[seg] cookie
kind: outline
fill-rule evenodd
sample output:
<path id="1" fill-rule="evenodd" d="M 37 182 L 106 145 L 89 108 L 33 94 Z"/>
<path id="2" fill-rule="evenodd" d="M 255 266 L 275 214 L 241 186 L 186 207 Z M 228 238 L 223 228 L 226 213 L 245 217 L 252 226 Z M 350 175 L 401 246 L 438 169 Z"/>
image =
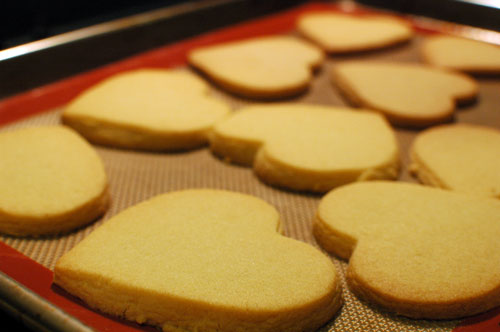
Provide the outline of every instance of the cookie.
<path id="1" fill-rule="evenodd" d="M 446 190 L 408 183 L 378 181 L 350 184 L 331 191 L 320 202 L 314 227 L 314 235 L 323 248 L 349 261 L 347 272 L 348 287 L 359 297 L 395 313 L 414 318 L 439 319 L 453 319 L 473 315 L 500 306 L 500 221 L 500 201 L 489 198 L 481 198 Z"/>
<path id="2" fill-rule="evenodd" d="M 195 49 L 188 54 L 188 62 L 205 74 L 220 86 L 235 94 L 252 98 L 280 98 L 295 95 L 307 89 L 313 76 L 312 70 L 320 65 L 324 57 L 323 52 L 318 48 L 297 38 L 289 36 L 268 36 L 221 44 Z"/>
<path id="3" fill-rule="evenodd" d="M 18 236 L 38 236 L 67 232 L 95 220 L 105 212 L 109 203 L 107 179 L 103 164 L 94 149 L 81 137 L 71 129 L 60 126 L 41 126 L 0 132 L 0 232 Z"/>
<path id="4" fill-rule="evenodd" d="M 206 144 L 206 133 L 214 122 L 230 113 L 230 109 L 226 104 L 208 95 L 209 86 L 199 78 L 187 72 L 161 69 L 140 69 L 118 74 L 103 81 L 83 92 L 67 105 L 62 115 L 62 121 L 79 132 L 91 142 L 115 147 L 144 150 L 178 150 L 195 148 Z"/>
<path id="5" fill-rule="evenodd" d="M 456 124 L 434 127 L 422 132 L 416 137 L 411 148 L 411 170 L 422 183 L 433 186 L 465 192 L 477 195 L 489 196 L 500 198 L 500 130 L 488 127 L 466 124 Z"/>
<path id="6" fill-rule="evenodd" d="M 335 187 L 349 182 L 376 179 L 394 179 L 398 176 L 399 162 L 398 147 L 393 130 L 379 114 L 366 111 L 356 111 L 347 108 L 302 104 L 284 104 L 256 105 L 242 109 L 216 124 L 210 136 L 210 148 L 214 154 L 232 162 L 253 167 L 257 176 L 266 183 L 280 187 L 295 190 L 317 192 L 325 192 Z"/>
<path id="7" fill-rule="evenodd" d="M 124 211 L 109 220 L 60 258 L 55 267 L 54 282 L 98 310 L 130 320 L 160 327 L 165 331 L 313 331 L 331 319 L 341 306 L 341 291 L 340 280 L 330 259 L 314 247 L 299 241 L 279 235 L 280 219 L 276 209 L 262 200 L 249 195 L 219 190 L 191 189 L 157 196 Z"/>
<path id="8" fill-rule="evenodd" d="M 390 122 L 396 125 L 419 127 L 427 126 L 449 121 L 452 117 L 457 103 L 466 103 L 474 100 L 478 93 L 478 85 L 476 81 L 469 77 L 462 74 L 422 65 L 405 63 L 367 62 L 359 61 L 348 61 L 336 65 L 332 71 L 332 78 L 334 83 L 347 99 L 355 105 L 376 110 L 385 115 Z"/>
<path id="9" fill-rule="evenodd" d="M 402 20 L 386 16 L 371 15 L 369 16 L 357 16 L 339 13 L 316 12 L 302 15 L 298 20 L 296 25 L 299 32 L 309 39 L 313 41 L 328 53 L 346 53 L 373 50 L 383 48 L 404 42 L 410 40 L 414 35 L 412 27 Z"/>
<path id="10" fill-rule="evenodd" d="M 423 41 L 420 52 L 424 61 L 434 66 L 442 67 L 465 72 L 489 74 L 500 74 L 500 47 L 496 45 L 490 44 L 483 42 L 452 36 L 438 35 L 436 36 L 428 37 Z"/>

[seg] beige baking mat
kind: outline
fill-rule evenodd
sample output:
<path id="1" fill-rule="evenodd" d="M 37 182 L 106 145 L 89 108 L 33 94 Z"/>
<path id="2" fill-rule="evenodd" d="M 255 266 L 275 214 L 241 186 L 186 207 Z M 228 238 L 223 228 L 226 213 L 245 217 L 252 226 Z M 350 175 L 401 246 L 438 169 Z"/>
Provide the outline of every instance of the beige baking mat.
<path id="1" fill-rule="evenodd" d="M 311 232 L 311 223 L 321 196 L 289 192 L 273 188 L 262 183 L 254 176 L 251 169 L 225 163 L 215 157 L 205 148 L 179 153 L 152 153 L 121 150 L 95 146 L 104 162 L 109 179 L 112 202 L 110 209 L 102 219 L 80 230 L 63 236 L 34 239 L 30 239 L 0 236 L 0 240 L 52 270 L 57 259 L 102 223 L 127 207 L 161 193 L 188 188 L 220 188 L 255 195 L 274 205 L 282 215 L 286 236 L 316 245 Z M 412 320 L 395 316 L 360 302 L 347 289 L 344 278 L 344 297 L 345 303 L 339 315 L 320 331 L 451 331 L 459 321 L 438 321 Z M 413 42 L 384 51 L 341 57 L 330 57 L 316 74 L 311 89 L 306 93 L 289 101 L 333 105 L 347 105 L 331 84 L 328 77 L 329 68 L 336 62 L 354 59 L 387 60 L 396 61 L 418 61 L 416 54 L 422 38 L 417 38 Z M 459 109 L 456 116 L 456 121 L 488 125 L 500 128 L 500 78 L 479 78 L 481 88 L 479 102 Z M 60 110 L 56 109 L 3 127 L 0 130 L 8 130 L 20 127 L 59 123 Z M 415 181 L 407 172 L 408 157 L 407 150 L 418 130 L 396 129 L 401 148 L 401 155 L 404 165 L 400 177 L 401 181 Z M 214 87 L 213 94 L 230 102 L 236 109 L 251 102 L 231 96 Z M 347 264 L 332 257 L 339 271 L 344 277 Z"/>

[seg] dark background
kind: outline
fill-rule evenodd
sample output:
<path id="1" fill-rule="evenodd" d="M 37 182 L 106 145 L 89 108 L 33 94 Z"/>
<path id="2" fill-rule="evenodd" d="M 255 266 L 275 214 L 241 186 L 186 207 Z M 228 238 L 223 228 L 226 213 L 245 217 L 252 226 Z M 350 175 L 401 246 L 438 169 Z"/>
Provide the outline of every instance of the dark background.
<path id="1" fill-rule="evenodd" d="M 72 1 L 56 0 L 49 1 L 45 0 L 2 0 L 0 12 L 1 25 L 0 34 L 0 50 L 32 41 L 44 38 L 83 27 L 105 22 L 110 20 L 183 2 L 182 0 L 131 0 L 111 1 L 107 0 L 95 1 L 86 1 L 76 0 Z"/>
<path id="2" fill-rule="evenodd" d="M 0 10 L 0 50 L 87 26 L 134 14 L 177 4 L 183 2 L 196 2 L 201 0 L 129 0 L 113 1 L 109 0 L 89 1 L 75 0 L 71 1 L 57 0 L 2 0 Z M 412 13 L 485 28 L 500 31 L 500 1 L 498 1 L 497 7 L 482 5 L 474 0 L 358 0 L 358 2 L 373 6 L 390 8 L 399 12 Z M 256 5 L 263 1 L 247 1 Z M 276 4 L 281 1 L 269 1 Z M 288 2 L 284 0 L 280 2 Z"/>
<path id="3" fill-rule="evenodd" d="M 0 324 L 4 330 L 4 331 L 21 332 L 32 332 L 33 330 L 27 327 L 19 320 L 10 315 L 3 311 L 0 311 Z"/>

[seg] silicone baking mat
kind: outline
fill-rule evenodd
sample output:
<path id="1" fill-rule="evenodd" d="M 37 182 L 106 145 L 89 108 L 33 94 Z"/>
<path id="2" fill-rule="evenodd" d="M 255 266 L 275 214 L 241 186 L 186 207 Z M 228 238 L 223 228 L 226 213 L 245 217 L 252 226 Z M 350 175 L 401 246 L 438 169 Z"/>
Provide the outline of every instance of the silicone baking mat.
<path id="1" fill-rule="evenodd" d="M 51 309 L 49 302 L 94 329 L 102 331 L 127 331 L 154 330 L 150 327 L 142 326 L 105 315 L 87 308 L 83 303 L 52 284 L 52 270 L 58 258 L 112 216 L 132 205 L 161 193 L 188 188 L 218 188 L 247 193 L 261 198 L 277 207 L 282 217 L 286 236 L 316 245 L 311 232 L 311 223 L 321 196 L 280 190 L 263 184 L 254 175 L 251 169 L 226 163 L 215 157 L 205 148 L 177 153 L 148 153 L 94 146 L 104 162 L 109 179 L 112 203 L 105 216 L 88 226 L 71 233 L 56 237 L 28 238 L 0 236 L 0 270 L 23 286 L 21 293 L 32 292 L 42 298 L 42 311 Z M 295 34 L 294 23 L 298 15 L 311 11 L 346 11 L 361 15 L 375 11 L 356 7 L 312 3 L 281 13 L 220 30 L 141 54 L 96 70 L 36 89 L 0 102 L 0 130 L 12 130 L 21 127 L 60 123 L 60 113 L 65 104 L 82 90 L 115 73 L 142 67 L 175 68 L 179 70 L 193 70 L 186 66 L 186 55 L 189 50 L 198 46 L 270 34 Z M 350 293 L 343 279 L 344 305 L 340 313 L 319 331 L 499 331 L 500 309 L 462 321 L 456 320 L 435 321 L 415 320 L 399 317 L 360 301 Z M 399 62 L 418 62 L 418 48 L 425 35 L 436 31 L 467 34 L 471 37 L 500 43 L 500 37 L 495 33 L 443 23 L 406 17 L 420 33 L 412 42 L 385 50 L 347 56 L 329 56 L 315 76 L 311 88 L 305 93 L 287 101 L 332 105 L 348 105 L 328 79 L 328 72 L 333 64 L 350 59 L 388 60 Z M 480 97 L 476 103 L 458 109 L 454 121 L 494 126 L 500 129 L 500 77 L 479 77 Z M 399 180 L 415 182 L 408 172 L 408 149 L 418 130 L 396 128 L 403 164 Z M 213 85 L 212 94 L 230 103 L 235 110 L 254 101 L 233 96 Z M 344 276 L 347 263 L 331 256 L 339 271 Z"/>

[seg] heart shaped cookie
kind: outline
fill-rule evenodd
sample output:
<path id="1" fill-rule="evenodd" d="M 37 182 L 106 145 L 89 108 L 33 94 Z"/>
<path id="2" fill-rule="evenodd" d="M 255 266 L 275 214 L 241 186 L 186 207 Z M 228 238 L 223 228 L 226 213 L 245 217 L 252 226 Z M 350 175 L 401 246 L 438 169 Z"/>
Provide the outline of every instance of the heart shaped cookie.
<path id="1" fill-rule="evenodd" d="M 300 17 L 297 22 L 297 27 L 298 31 L 308 38 L 316 43 L 325 51 L 331 53 L 343 53 L 364 51 L 382 48 L 406 41 L 413 37 L 413 30 L 410 25 L 400 19 L 384 16 L 356 16 L 347 14 L 328 12 L 307 13 Z"/>
<path id="2" fill-rule="evenodd" d="M 500 131 L 489 127 L 466 124 L 457 124 L 434 127 L 418 134 L 412 145 L 410 154 L 412 162 L 410 169 L 424 184 L 480 195 L 500 198 Z"/>
<path id="3" fill-rule="evenodd" d="M 432 65 L 466 72 L 477 73 L 500 73 L 500 47 L 495 45 L 473 40 L 451 36 L 439 35 L 438 36 L 428 37 L 423 41 L 421 48 L 421 55 L 426 62 Z"/>
<path id="4" fill-rule="evenodd" d="M 349 286 L 356 295 L 396 313 L 414 318 L 449 319 L 472 315 L 500 306 L 500 201 L 489 198 L 481 198 L 450 191 L 413 184 L 378 181 L 350 184 L 334 190 L 327 194 L 320 203 L 314 228 L 316 238 L 323 248 L 349 261 L 347 276 Z"/>
<path id="5" fill-rule="evenodd" d="M 161 69 L 139 69 L 115 75 L 86 90 L 69 103 L 62 114 L 62 121 L 76 130 L 93 143 L 123 148 L 150 150 L 174 150 L 194 148 L 206 144 L 206 133 L 214 122 L 228 114 L 231 110 L 226 104 L 208 95 L 209 87 L 206 83 L 194 75 L 187 72 Z"/>
<path id="6" fill-rule="evenodd" d="M 67 232 L 90 222 L 105 212 L 109 203 L 107 177 L 102 163 L 97 153 L 84 139 L 71 129 L 61 126 L 40 126 L 0 132 L 0 232 L 13 235 L 26 235 L 35 236 Z"/>
<path id="7" fill-rule="evenodd" d="M 243 194 L 218 190 L 194 189 L 160 195 L 122 212 L 105 223 L 62 257 L 56 264 L 54 282 L 99 310 L 131 320 L 161 327 L 166 331 L 307 331 L 316 329 L 332 318 L 341 305 L 340 281 L 330 259 L 312 246 L 277 234 L 280 224 L 279 215 L 273 207 L 258 198 Z"/>
<path id="8" fill-rule="evenodd" d="M 317 192 L 325 192 L 335 187 L 349 182 L 375 179 L 394 179 L 398 176 L 399 162 L 398 147 L 394 132 L 382 116 L 373 112 L 363 112 L 345 108 L 304 104 L 254 105 L 241 110 L 216 124 L 210 136 L 210 148 L 216 154 L 227 160 L 254 167 L 255 172 L 264 182 L 284 188 Z"/>
<path id="9" fill-rule="evenodd" d="M 320 65 L 324 57 L 322 51 L 316 47 L 297 38 L 289 36 L 270 36 L 250 39 L 200 48 L 191 51 L 188 57 L 189 63 L 203 72 L 214 81 L 224 88 L 233 93 L 247 97 L 262 98 L 279 98 L 294 95 L 307 89 L 312 77 L 312 69 Z"/>
<path id="10" fill-rule="evenodd" d="M 474 100 L 478 93 L 478 86 L 476 81 L 469 77 L 462 74 L 421 65 L 405 63 L 395 63 L 348 61 L 336 65 L 332 72 L 333 82 L 340 90 L 353 104 L 379 111 L 385 115 L 391 123 L 398 125 L 422 127 L 446 121 L 451 119 L 457 103 L 462 103 Z"/>

